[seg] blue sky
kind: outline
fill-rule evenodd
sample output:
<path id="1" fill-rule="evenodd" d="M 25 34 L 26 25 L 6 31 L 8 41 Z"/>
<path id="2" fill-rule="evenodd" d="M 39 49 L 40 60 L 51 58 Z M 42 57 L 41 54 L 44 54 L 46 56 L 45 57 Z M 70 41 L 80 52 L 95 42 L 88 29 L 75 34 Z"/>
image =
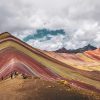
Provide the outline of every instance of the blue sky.
<path id="1" fill-rule="evenodd" d="M 1 0 L 0 3 L 0 32 L 4 32 L 6 31 L 11 32 L 11 33 L 34 47 L 39 48 L 45 50 L 50 50 L 50 51 L 59 49 L 60 48 L 64 47 L 68 49 L 74 49 L 82 47 L 90 43 L 91 44 L 95 46 L 100 47 L 100 1 L 98 0 Z"/>

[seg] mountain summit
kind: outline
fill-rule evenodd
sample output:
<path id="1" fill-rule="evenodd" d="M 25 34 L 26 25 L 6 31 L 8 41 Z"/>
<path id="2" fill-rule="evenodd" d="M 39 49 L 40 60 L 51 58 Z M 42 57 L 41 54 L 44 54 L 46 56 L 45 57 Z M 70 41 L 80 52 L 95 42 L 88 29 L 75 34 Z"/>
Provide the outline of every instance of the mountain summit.
<path id="1" fill-rule="evenodd" d="M 63 47 L 63 48 L 57 50 L 54 52 L 61 53 L 68 53 L 68 50 Z"/>
<path id="2" fill-rule="evenodd" d="M 0 40 L 3 39 L 7 38 L 8 37 L 13 36 L 8 32 L 3 32 L 5 33 L 1 33 L 0 36 Z"/>

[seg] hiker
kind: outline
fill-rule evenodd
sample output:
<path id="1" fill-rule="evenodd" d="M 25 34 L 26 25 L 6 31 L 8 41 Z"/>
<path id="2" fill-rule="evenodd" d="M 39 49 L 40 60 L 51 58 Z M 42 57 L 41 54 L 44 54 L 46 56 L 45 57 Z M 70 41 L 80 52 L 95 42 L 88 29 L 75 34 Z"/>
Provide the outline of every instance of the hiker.
<path id="1" fill-rule="evenodd" d="M 23 79 L 26 79 L 27 77 L 23 72 L 22 77 L 23 75 Z"/>
<path id="2" fill-rule="evenodd" d="M 11 74 L 11 80 L 13 77 L 13 71 Z"/>
<path id="3" fill-rule="evenodd" d="M 3 76 L 1 78 L 3 81 Z"/>
<path id="4" fill-rule="evenodd" d="M 18 76 L 18 72 L 15 71 L 15 75 Z"/>
<path id="5" fill-rule="evenodd" d="M 17 72 L 15 70 L 14 73 L 15 79 L 17 75 Z"/>
<path id="6" fill-rule="evenodd" d="M 18 74 L 14 69 L 14 71 L 11 76 L 14 76 L 15 79 L 18 75 Z"/>

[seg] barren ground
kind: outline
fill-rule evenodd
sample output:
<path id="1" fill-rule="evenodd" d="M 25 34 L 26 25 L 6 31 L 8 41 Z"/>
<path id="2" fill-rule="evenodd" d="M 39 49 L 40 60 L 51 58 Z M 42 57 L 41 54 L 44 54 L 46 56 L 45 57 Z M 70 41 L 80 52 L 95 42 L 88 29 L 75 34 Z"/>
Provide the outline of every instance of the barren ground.
<path id="1" fill-rule="evenodd" d="M 96 93 L 91 92 L 84 90 L 78 90 L 69 86 L 68 84 L 65 85 L 59 82 L 50 82 L 34 78 L 32 79 L 24 79 L 17 77 L 18 78 L 10 79 L 11 78 L 1 81 L 0 82 L 0 100 L 100 100 L 100 95 Z"/>

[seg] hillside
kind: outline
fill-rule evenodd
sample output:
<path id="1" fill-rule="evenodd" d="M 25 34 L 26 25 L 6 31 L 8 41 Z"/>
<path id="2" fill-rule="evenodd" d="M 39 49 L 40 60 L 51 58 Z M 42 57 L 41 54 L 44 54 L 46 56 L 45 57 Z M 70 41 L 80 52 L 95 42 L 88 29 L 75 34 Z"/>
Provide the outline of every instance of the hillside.
<path id="1" fill-rule="evenodd" d="M 7 33 L 2 33 L 0 36 L 0 76 L 1 80 L 3 76 L 4 79 L 8 77 L 12 72 L 16 71 L 22 74 L 24 74 L 28 76 L 33 76 L 38 77 L 43 80 L 50 81 L 55 81 L 66 80 L 72 87 L 76 87 L 79 89 L 86 89 L 97 92 L 100 92 L 100 54 L 99 50 L 87 52 L 74 54 L 62 53 L 48 52 L 37 49 L 30 46 L 24 42 L 13 36 L 9 33 L 5 32 Z M 92 52 L 92 54 L 90 53 Z"/>
<path id="2" fill-rule="evenodd" d="M 18 78 L 10 79 L 10 78 L 6 80 L 0 82 L 0 100 L 100 100 L 100 98 L 99 94 L 93 92 L 82 90 L 77 89 L 70 87 L 70 85 L 68 83 L 64 84 L 61 83 L 63 82 L 51 82 L 38 79 L 35 78 L 31 79 L 23 79 L 20 77 L 16 77 Z"/>

